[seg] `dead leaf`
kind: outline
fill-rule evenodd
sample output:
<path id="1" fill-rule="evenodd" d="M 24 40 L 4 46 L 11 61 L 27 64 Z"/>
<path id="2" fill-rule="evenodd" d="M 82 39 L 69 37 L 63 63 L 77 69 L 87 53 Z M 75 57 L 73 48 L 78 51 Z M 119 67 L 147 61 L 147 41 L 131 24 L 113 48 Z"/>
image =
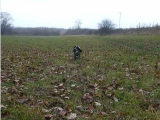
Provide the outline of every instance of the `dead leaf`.
<path id="1" fill-rule="evenodd" d="M 108 114 L 105 112 L 100 112 L 100 113 L 102 116 L 106 116 Z"/>
<path id="2" fill-rule="evenodd" d="M 121 91 L 125 88 L 121 87 L 123 88 L 117 88 Z"/>
<path id="3" fill-rule="evenodd" d="M 70 112 L 72 111 L 69 106 L 66 106 L 64 109 L 65 111 Z"/>
<path id="4" fill-rule="evenodd" d="M 83 95 L 82 99 L 87 102 L 92 102 L 93 101 L 93 97 L 88 93 L 87 93 Z"/>
<path id="5" fill-rule="evenodd" d="M 131 75 L 128 73 L 127 72 L 125 76 L 128 77 Z"/>
<path id="6" fill-rule="evenodd" d="M 59 88 L 63 88 L 64 84 L 62 83 L 61 82 L 58 86 Z"/>
<path id="7" fill-rule="evenodd" d="M 101 75 L 97 75 L 96 78 L 97 80 L 102 81 L 104 80 L 105 76 Z"/>
<path id="8" fill-rule="evenodd" d="M 62 111 L 63 109 L 60 107 L 54 107 L 54 109 L 58 112 Z"/>
<path id="9" fill-rule="evenodd" d="M 61 116 L 65 118 L 67 116 L 68 112 L 64 110 L 61 110 L 59 113 Z"/>
<path id="10" fill-rule="evenodd" d="M 82 118 L 88 118 L 89 114 L 87 111 L 86 113 L 84 113 L 81 115 L 79 116 Z"/>
<path id="11" fill-rule="evenodd" d="M 101 104 L 97 102 L 95 102 L 96 107 L 97 106 L 101 106 Z"/>
<path id="12" fill-rule="evenodd" d="M 69 101 L 69 97 L 67 96 L 65 96 L 64 99 L 68 99 Z"/>
<path id="13" fill-rule="evenodd" d="M 8 101 L 11 101 L 12 99 L 12 97 L 10 95 L 8 98 Z"/>
<path id="14" fill-rule="evenodd" d="M 99 85 L 95 83 L 96 84 L 90 84 L 89 83 L 88 88 L 93 88 L 93 89 L 97 87 Z"/>
<path id="15" fill-rule="evenodd" d="M 59 93 L 61 94 L 64 93 L 65 89 L 59 89 Z"/>
<path id="16" fill-rule="evenodd" d="M 73 89 L 76 85 L 77 84 L 72 84 L 71 86 Z"/>
<path id="17" fill-rule="evenodd" d="M 82 106 L 80 105 L 81 106 L 76 106 L 76 109 L 80 111 L 83 111 L 84 110 Z"/>
<path id="18" fill-rule="evenodd" d="M 58 81 L 54 80 L 50 83 L 53 84 L 54 84 L 54 85 L 58 83 Z"/>
<path id="19" fill-rule="evenodd" d="M 156 110 L 153 108 L 153 105 L 149 105 L 148 108 L 148 110 L 151 110 L 152 112 Z"/>
<path id="20" fill-rule="evenodd" d="M 46 115 L 45 116 L 45 120 L 53 120 L 52 117 L 54 116 L 52 114 L 48 114 Z"/>
<path id="21" fill-rule="evenodd" d="M 106 95 L 107 95 L 108 91 L 106 86 L 103 86 L 102 88 L 102 92 Z"/>
<path id="22" fill-rule="evenodd" d="M 114 88 L 114 87 L 110 85 L 109 87 L 108 85 L 108 90 L 113 90 Z"/>
<path id="23" fill-rule="evenodd" d="M 96 84 L 89 84 L 88 87 L 88 91 L 92 93 L 93 94 L 97 94 L 97 93 L 99 89 L 99 88 L 98 84 L 94 83 Z"/>
<path id="24" fill-rule="evenodd" d="M 49 102 L 48 101 L 44 101 L 44 105 L 49 106 Z"/>
<path id="25" fill-rule="evenodd" d="M 42 109 L 42 113 L 48 113 L 50 111 L 47 109 Z"/>
<path id="26" fill-rule="evenodd" d="M 118 100 L 115 96 L 114 94 L 113 99 L 115 102 L 118 102 Z"/>
<path id="27" fill-rule="evenodd" d="M 59 96 L 64 97 L 67 96 L 65 95 L 67 94 L 63 94 Z"/>
<path id="28" fill-rule="evenodd" d="M 24 98 L 20 99 L 17 99 L 16 102 L 24 104 L 22 103 L 24 103 L 28 101 L 28 99 L 24 99 L 26 98 L 22 99 Z"/>
<path id="29" fill-rule="evenodd" d="M 90 104 L 88 107 L 90 113 L 93 113 L 94 112 L 94 108 L 93 105 Z"/>
<path id="30" fill-rule="evenodd" d="M 2 86 L 4 87 L 1 87 L 1 93 L 7 93 L 8 89 L 6 86 Z"/>
<path id="31" fill-rule="evenodd" d="M 7 108 L 6 106 L 2 105 L 0 105 L 1 109 L 1 110 Z"/>
<path id="32" fill-rule="evenodd" d="M 141 89 L 138 90 L 140 91 L 138 92 L 143 93 L 143 90 Z"/>
<path id="33" fill-rule="evenodd" d="M 117 111 L 113 111 L 109 112 L 109 114 L 115 114 L 116 112 Z"/>
<path id="34" fill-rule="evenodd" d="M 69 115 L 71 115 L 71 111 L 72 111 L 69 106 L 67 106 L 63 109 L 60 107 L 54 107 L 54 111 L 55 109 L 58 113 L 59 114 L 63 117 L 63 118 L 68 119 L 68 117 L 70 118 L 74 117 Z M 69 117 L 69 116 L 70 116 L 71 117 Z"/>
<path id="35" fill-rule="evenodd" d="M 42 100 L 37 100 L 36 106 L 38 106 L 44 104 Z"/>
<path id="36" fill-rule="evenodd" d="M 59 91 L 56 89 L 54 89 L 53 92 L 56 93 Z"/>
<path id="37" fill-rule="evenodd" d="M 136 84 L 132 84 L 132 88 L 134 89 L 138 86 Z"/>
<path id="38" fill-rule="evenodd" d="M 68 120 L 72 120 L 76 118 L 76 116 L 77 118 L 76 113 L 71 113 L 67 118 Z"/>
<path id="39" fill-rule="evenodd" d="M 16 93 L 18 91 L 14 85 L 11 90 L 12 93 Z"/>
<path id="40" fill-rule="evenodd" d="M 13 84 L 16 84 L 20 81 L 16 79 L 16 80 L 13 81 Z"/>
<path id="41" fill-rule="evenodd" d="M 112 94 L 107 94 L 106 96 L 109 98 L 113 97 L 112 96 Z"/>
<path id="42" fill-rule="evenodd" d="M 76 87 L 78 90 L 83 91 L 84 89 L 85 88 L 81 85 L 80 85 Z"/>

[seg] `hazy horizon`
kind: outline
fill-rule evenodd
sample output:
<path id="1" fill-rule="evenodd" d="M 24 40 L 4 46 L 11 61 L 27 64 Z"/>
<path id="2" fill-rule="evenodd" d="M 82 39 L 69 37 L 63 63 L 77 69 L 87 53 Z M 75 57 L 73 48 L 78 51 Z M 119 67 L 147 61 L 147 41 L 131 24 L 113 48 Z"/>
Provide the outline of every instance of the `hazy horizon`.
<path id="1" fill-rule="evenodd" d="M 146 25 L 151 25 L 160 24 L 160 17 L 158 7 L 159 9 L 159 1 L 157 0 L 147 0 L 149 1 L 142 0 L 140 1 L 136 0 L 132 1 L 122 0 L 121 1 L 115 0 L 110 1 L 102 0 L 93 0 L 95 1 L 87 0 L 88 1 L 80 0 L 40 0 L 1 0 L 1 11 L 10 13 L 13 19 L 14 19 L 13 23 L 14 27 L 43 27 L 58 28 L 62 28 L 66 29 L 71 28 L 75 26 L 75 21 L 80 19 L 82 23 L 81 28 L 86 28 L 97 29 L 98 27 L 98 23 L 99 23 L 104 19 L 110 19 L 115 25 L 116 23 L 116 28 L 119 28 L 119 21 L 120 19 L 120 28 L 126 28 L 135 27 L 140 23 L 143 27 L 144 23 Z M 118 12 L 121 12 L 121 19 L 120 18 L 120 13 Z"/>

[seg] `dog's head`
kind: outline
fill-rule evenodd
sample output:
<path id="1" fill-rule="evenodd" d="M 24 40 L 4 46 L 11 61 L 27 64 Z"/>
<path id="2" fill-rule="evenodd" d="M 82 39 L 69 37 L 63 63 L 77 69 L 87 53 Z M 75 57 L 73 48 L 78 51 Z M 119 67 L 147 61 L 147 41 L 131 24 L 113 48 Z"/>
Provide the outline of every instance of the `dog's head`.
<path id="1" fill-rule="evenodd" d="M 74 54 L 76 52 L 82 52 L 81 48 L 80 47 L 76 45 L 77 46 L 74 46 L 73 50 Z"/>

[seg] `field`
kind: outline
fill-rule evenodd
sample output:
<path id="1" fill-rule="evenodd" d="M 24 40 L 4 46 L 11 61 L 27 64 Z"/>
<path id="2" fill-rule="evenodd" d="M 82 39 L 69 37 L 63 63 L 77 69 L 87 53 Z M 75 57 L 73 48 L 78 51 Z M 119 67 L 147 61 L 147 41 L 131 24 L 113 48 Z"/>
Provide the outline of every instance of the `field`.
<path id="1" fill-rule="evenodd" d="M 2 36 L 1 41 L 1 114 L 2 120 L 48 120 L 52 119 L 55 120 L 66 119 L 85 120 L 83 119 L 92 120 L 158 120 L 160 117 L 160 36 L 128 36 L 119 35 L 115 36 L 66 36 L 54 37 Z M 79 60 L 75 61 L 73 59 L 72 49 L 75 45 L 79 45 L 83 51 Z"/>

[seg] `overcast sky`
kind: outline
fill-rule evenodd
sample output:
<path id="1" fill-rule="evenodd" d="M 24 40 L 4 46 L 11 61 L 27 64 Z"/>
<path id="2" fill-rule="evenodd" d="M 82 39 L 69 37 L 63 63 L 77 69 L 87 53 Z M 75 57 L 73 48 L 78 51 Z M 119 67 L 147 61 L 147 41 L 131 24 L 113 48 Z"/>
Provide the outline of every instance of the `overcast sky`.
<path id="1" fill-rule="evenodd" d="M 158 0 L 1 0 L 1 11 L 10 13 L 14 20 L 13 25 L 17 27 L 47 27 L 66 28 L 70 28 L 74 26 L 75 25 L 75 21 L 79 19 L 82 23 L 81 27 L 84 28 L 97 28 L 99 22 L 100 23 L 103 19 L 107 19 L 105 18 L 112 20 L 119 28 L 119 23 L 120 13 L 118 12 L 121 12 L 121 18 L 120 27 L 124 28 L 135 27 L 140 23 L 143 24 L 150 24 L 152 25 L 157 23 L 160 24 L 160 1 Z"/>

